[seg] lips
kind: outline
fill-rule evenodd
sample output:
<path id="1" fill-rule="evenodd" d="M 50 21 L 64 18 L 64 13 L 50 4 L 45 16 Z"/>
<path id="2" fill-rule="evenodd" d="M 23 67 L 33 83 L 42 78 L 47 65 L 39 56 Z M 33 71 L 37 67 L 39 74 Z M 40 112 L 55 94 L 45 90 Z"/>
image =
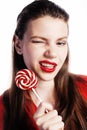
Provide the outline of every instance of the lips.
<path id="1" fill-rule="evenodd" d="M 54 62 L 52 62 L 45 60 L 38 62 L 40 63 L 40 67 L 42 70 L 43 71 L 49 73 L 54 72 L 56 68 L 57 64 Z"/>

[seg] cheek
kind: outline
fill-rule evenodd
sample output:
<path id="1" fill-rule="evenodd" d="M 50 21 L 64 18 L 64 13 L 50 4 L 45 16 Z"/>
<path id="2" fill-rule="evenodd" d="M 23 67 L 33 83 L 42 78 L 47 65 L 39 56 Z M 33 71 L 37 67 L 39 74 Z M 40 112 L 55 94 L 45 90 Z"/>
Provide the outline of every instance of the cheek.
<path id="1" fill-rule="evenodd" d="M 26 65 L 28 67 L 31 61 L 32 57 L 31 58 L 32 54 L 31 56 L 32 52 L 28 47 L 28 46 L 25 47 L 24 45 L 23 50 L 23 58 Z"/>
<path id="2" fill-rule="evenodd" d="M 65 49 L 61 50 L 60 53 L 60 58 L 62 62 L 64 62 L 67 56 L 68 50 L 66 47 Z"/>
<path id="3" fill-rule="evenodd" d="M 26 46 L 26 47 L 23 48 L 23 56 L 25 64 L 29 66 L 30 65 L 35 63 L 35 61 L 38 61 L 40 56 L 41 56 L 40 49 L 38 52 L 38 49 Z"/>

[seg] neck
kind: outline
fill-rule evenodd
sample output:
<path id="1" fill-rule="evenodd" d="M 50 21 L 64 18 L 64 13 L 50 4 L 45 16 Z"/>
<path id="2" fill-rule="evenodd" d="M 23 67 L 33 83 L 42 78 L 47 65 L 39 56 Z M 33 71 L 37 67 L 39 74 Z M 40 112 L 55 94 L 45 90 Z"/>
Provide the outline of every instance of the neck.
<path id="1" fill-rule="evenodd" d="M 39 80 L 38 85 L 36 89 L 36 91 L 40 97 L 42 101 L 50 103 L 53 107 L 55 107 L 56 95 L 54 84 L 54 81 L 40 81 Z M 30 93 L 30 94 L 33 100 L 36 105 L 37 106 L 38 106 L 40 102 L 33 92 Z"/>

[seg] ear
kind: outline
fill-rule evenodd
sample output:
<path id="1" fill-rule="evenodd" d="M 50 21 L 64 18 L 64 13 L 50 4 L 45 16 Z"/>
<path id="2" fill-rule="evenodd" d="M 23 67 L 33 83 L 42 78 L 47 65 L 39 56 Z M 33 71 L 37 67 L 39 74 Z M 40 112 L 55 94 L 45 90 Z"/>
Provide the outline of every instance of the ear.
<path id="1" fill-rule="evenodd" d="M 22 55 L 22 54 L 23 50 L 22 52 L 23 45 L 22 41 L 19 39 L 17 35 L 14 35 L 13 39 L 14 45 L 15 48 L 17 53 L 20 55 Z"/>

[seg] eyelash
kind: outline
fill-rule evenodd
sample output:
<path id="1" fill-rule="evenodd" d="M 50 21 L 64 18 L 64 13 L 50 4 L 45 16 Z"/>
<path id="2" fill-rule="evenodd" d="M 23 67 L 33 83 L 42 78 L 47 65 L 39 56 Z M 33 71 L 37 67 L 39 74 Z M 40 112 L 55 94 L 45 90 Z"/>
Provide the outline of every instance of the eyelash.
<path id="1" fill-rule="evenodd" d="M 68 43 L 66 42 L 58 42 L 57 45 L 62 46 L 66 45 Z"/>
<path id="2" fill-rule="evenodd" d="M 66 40 L 65 42 L 60 41 L 60 42 L 55 43 L 59 46 L 63 46 L 67 44 Z M 32 40 L 32 43 L 46 43 L 44 41 L 34 40 Z"/>
<path id="3" fill-rule="evenodd" d="M 32 40 L 32 43 L 45 43 L 42 41 L 36 40 Z"/>

